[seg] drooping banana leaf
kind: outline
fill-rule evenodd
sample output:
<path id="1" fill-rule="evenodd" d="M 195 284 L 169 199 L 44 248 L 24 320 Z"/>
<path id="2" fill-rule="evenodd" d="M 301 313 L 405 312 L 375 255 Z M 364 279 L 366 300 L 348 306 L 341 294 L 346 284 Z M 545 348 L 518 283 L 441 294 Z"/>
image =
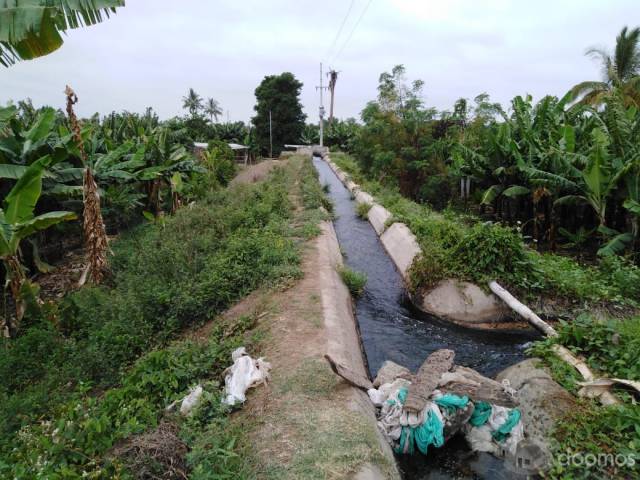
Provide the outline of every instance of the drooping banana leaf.
<path id="1" fill-rule="evenodd" d="M 523 186 L 518 185 L 514 185 L 502 191 L 502 195 L 506 196 L 511 198 L 519 196 L 526 195 L 530 193 L 530 189 Z"/>
<path id="2" fill-rule="evenodd" d="M 41 158 L 28 167 L 24 173 L 18 180 L 4 200 L 4 209 L 6 221 L 11 224 L 15 224 L 23 222 L 33 217 L 33 212 L 36 203 L 40 196 L 42 185 L 42 176 L 45 168 L 51 160 L 48 155 Z"/>
<path id="3" fill-rule="evenodd" d="M 503 185 L 493 185 L 487 189 L 484 193 L 482 197 L 481 204 L 492 204 L 495 199 L 499 196 L 503 189 Z"/>
<path id="4" fill-rule="evenodd" d="M 612 238 L 604 245 L 598 250 L 597 254 L 600 256 L 607 256 L 621 254 L 633 239 L 633 235 L 628 232 L 624 233 L 620 233 Z"/>
<path id="5" fill-rule="evenodd" d="M 80 27 L 92 25 L 101 22 L 115 12 L 116 7 L 124 6 L 124 0 L 0 0 L 0 65 L 9 66 L 20 60 L 27 60 L 46 55 L 58 49 L 63 43 L 61 32 Z"/>

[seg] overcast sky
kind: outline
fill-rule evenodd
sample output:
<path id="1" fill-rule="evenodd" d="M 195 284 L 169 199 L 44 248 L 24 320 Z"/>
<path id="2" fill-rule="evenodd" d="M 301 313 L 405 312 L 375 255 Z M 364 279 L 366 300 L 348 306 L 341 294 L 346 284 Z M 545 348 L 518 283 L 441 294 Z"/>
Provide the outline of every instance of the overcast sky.
<path id="1" fill-rule="evenodd" d="M 303 82 L 302 101 L 309 120 L 317 121 L 319 61 L 340 71 L 336 92 L 336 115 L 342 118 L 357 117 L 367 101 L 375 98 L 378 75 L 398 64 L 405 64 L 408 79 L 424 79 L 426 104 L 448 110 L 458 97 L 472 98 L 483 91 L 505 105 L 514 95 L 529 93 L 536 98 L 546 94 L 561 95 L 579 81 L 599 78 L 600 68 L 583 53 L 591 45 L 612 47 L 617 33 L 626 24 L 640 21 L 639 0 L 516 0 L 370 0 L 355 0 L 338 39 L 334 41 L 352 0 L 272 0 L 268 1 L 154 0 L 127 0 L 127 6 L 101 25 L 70 31 L 62 48 L 49 56 L 0 69 L 0 103 L 31 97 L 35 103 L 64 107 L 64 85 L 69 83 L 79 95 L 78 112 L 83 116 L 115 110 L 142 111 L 150 105 L 164 118 L 183 113 L 180 100 L 190 86 L 203 96 L 217 99 L 232 120 L 248 120 L 253 114 L 254 90 L 264 76 L 290 70 Z"/>

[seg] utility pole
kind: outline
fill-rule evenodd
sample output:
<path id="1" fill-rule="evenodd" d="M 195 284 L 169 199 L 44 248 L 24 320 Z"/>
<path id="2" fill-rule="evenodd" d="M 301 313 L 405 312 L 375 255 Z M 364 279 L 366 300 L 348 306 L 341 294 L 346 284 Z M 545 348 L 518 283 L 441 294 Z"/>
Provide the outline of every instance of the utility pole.
<path id="1" fill-rule="evenodd" d="M 330 109 L 328 122 L 330 126 L 333 120 L 334 106 L 334 95 L 335 87 L 337 80 L 338 76 L 338 72 L 332 69 L 328 74 L 329 78 L 330 103 Z"/>
<path id="2" fill-rule="evenodd" d="M 272 138 L 272 119 L 271 110 L 269 110 L 269 128 L 270 148 L 270 154 L 269 158 L 273 158 L 272 149 L 273 145 Z"/>
<path id="3" fill-rule="evenodd" d="M 320 65 L 320 85 L 315 87 L 320 93 L 320 97 L 319 118 L 320 146 L 321 148 L 323 145 L 323 119 L 325 111 L 323 104 L 323 90 L 328 87 L 323 87 L 323 67 L 321 62 Z"/>

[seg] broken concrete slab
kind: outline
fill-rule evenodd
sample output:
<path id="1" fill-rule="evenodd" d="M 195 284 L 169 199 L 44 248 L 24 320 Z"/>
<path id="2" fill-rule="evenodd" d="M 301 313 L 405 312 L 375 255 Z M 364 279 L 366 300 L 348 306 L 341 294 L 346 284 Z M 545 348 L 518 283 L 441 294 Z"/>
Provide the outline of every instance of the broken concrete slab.
<path id="1" fill-rule="evenodd" d="M 522 414 L 523 425 L 529 439 L 541 446 L 544 450 L 549 451 L 550 445 L 549 437 L 557 421 L 565 414 L 575 408 L 577 402 L 572 395 L 552 379 L 551 375 L 541 366 L 541 359 L 531 358 L 507 368 L 498 374 L 496 379 L 499 383 L 507 379 L 511 387 L 517 390 L 518 407 Z"/>
<path id="2" fill-rule="evenodd" d="M 354 193 L 356 202 L 359 204 L 363 203 L 368 204 L 373 204 L 374 200 L 372 196 L 365 192 L 361 191 L 356 191 L 358 192 Z"/>
<path id="3" fill-rule="evenodd" d="M 394 223 L 380 236 L 381 242 L 405 281 L 408 281 L 408 272 L 414 260 L 421 252 L 416 238 L 406 225 L 402 223 Z"/>
<path id="4" fill-rule="evenodd" d="M 390 360 L 386 360 L 379 369 L 376 377 L 373 382 L 373 386 L 378 389 L 382 384 L 392 383 L 399 378 L 410 380 L 412 380 L 413 376 L 409 369 Z"/>
<path id="5" fill-rule="evenodd" d="M 509 317 L 509 310 L 504 303 L 492 294 L 484 291 L 477 285 L 467 282 L 448 279 L 440 282 L 432 289 L 423 295 L 418 305 L 421 309 L 433 315 L 462 324 L 468 324 L 472 326 L 476 324 L 500 322 Z"/>
<path id="6" fill-rule="evenodd" d="M 378 235 L 379 236 L 383 233 L 386 228 L 386 222 L 393 216 L 390 212 L 379 204 L 373 204 L 369 211 L 367 215 L 369 221 Z"/>

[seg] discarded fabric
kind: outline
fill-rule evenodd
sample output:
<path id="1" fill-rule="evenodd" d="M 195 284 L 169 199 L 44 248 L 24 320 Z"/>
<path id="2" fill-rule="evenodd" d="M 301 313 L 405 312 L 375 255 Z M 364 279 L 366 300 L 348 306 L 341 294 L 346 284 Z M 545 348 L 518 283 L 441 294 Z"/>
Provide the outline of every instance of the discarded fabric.
<path id="1" fill-rule="evenodd" d="M 191 389 L 189 395 L 185 396 L 181 403 L 180 410 L 181 415 L 189 415 L 194 408 L 199 402 L 203 393 L 203 389 L 201 385 L 197 385 L 195 388 Z"/>
<path id="2" fill-rule="evenodd" d="M 460 396 L 449 393 L 442 394 L 439 390 L 434 390 L 424 409 L 417 413 L 405 411 L 404 406 L 410 382 L 404 379 L 397 379 L 392 383 L 387 383 L 367 391 L 372 403 L 381 409 L 378 415 L 378 426 L 381 431 L 396 453 L 407 454 L 414 454 L 416 450 L 426 455 L 430 446 L 438 448 L 444 444 L 444 427 L 454 425 L 459 422 L 461 410 L 466 409 L 470 412 L 468 417 L 462 417 L 466 423 L 462 429 L 466 438 L 473 450 L 487 452 L 502 456 L 508 452 L 514 454 L 518 444 L 524 437 L 521 415 L 518 410 L 491 404 L 483 401 L 471 402 L 467 396 Z M 461 427 L 454 426 L 454 432 Z"/>
<path id="3" fill-rule="evenodd" d="M 246 390 L 268 380 L 271 365 L 262 358 L 255 360 L 248 355 L 244 347 L 239 347 L 232 354 L 233 365 L 228 369 L 228 373 L 225 377 L 225 395 L 221 402 L 232 406 L 239 402 L 242 403 L 246 400 Z"/>
<path id="4" fill-rule="evenodd" d="M 186 416 L 190 414 L 193 409 L 199 402 L 203 393 L 203 389 L 201 385 L 198 384 L 196 387 L 190 388 L 189 393 L 184 397 L 180 400 L 176 400 L 166 407 L 166 411 L 171 411 L 180 403 L 180 413 Z"/>

